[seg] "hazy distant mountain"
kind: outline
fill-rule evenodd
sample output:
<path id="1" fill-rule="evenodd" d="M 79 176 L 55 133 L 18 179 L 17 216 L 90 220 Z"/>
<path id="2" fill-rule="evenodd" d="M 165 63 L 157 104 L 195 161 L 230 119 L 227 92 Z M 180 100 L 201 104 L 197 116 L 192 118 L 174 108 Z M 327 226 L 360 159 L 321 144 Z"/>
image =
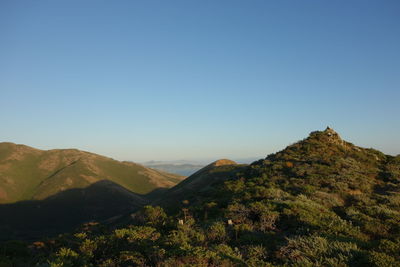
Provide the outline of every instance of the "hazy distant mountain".
<path id="1" fill-rule="evenodd" d="M 189 176 L 191 175 L 206 165 L 203 164 L 194 162 L 195 161 L 189 161 L 179 160 L 177 161 L 149 161 L 142 164 L 147 167 L 148 167 L 162 171 L 166 171 L 165 172 L 178 174 L 184 176 Z"/>
<path id="2" fill-rule="evenodd" d="M 233 160 L 238 163 L 241 164 L 249 164 L 261 158 L 262 157 L 249 157 L 245 158 L 234 158 Z"/>
<path id="3" fill-rule="evenodd" d="M 199 170 L 207 165 L 209 161 L 199 160 L 200 161 L 188 160 L 173 160 L 169 161 L 149 161 L 142 163 L 144 166 L 152 168 L 170 173 L 173 173 L 185 176 L 189 176 L 195 173 Z M 237 162 L 241 164 L 249 164 L 259 159 L 259 157 L 251 157 L 247 158 L 243 158 L 233 159 Z"/>
<path id="4" fill-rule="evenodd" d="M 200 165 L 204 166 L 211 161 L 207 160 L 184 160 L 180 159 L 182 160 L 152 160 L 141 163 L 141 164 L 146 165 L 153 165 L 162 164 L 181 165 L 185 164 L 196 165 Z"/>

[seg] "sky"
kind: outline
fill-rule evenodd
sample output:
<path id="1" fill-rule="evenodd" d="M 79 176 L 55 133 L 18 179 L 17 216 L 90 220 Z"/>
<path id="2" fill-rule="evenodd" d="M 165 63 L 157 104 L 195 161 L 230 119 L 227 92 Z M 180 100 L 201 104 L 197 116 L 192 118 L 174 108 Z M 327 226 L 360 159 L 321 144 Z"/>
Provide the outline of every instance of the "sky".
<path id="1" fill-rule="evenodd" d="M 394 156 L 400 153 L 400 2 L 396 0 L 279 1 L 253 0 L 183 0 L 179 1 L 127 0 L 47 0 L 2 0 L 0 6 L 0 141 L 19 143 L 42 149 L 75 148 L 101 154 L 120 160 L 144 161 L 153 160 L 203 159 L 264 157 L 306 137 L 312 131 L 332 127 L 346 140 L 364 147 L 372 147 Z"/>

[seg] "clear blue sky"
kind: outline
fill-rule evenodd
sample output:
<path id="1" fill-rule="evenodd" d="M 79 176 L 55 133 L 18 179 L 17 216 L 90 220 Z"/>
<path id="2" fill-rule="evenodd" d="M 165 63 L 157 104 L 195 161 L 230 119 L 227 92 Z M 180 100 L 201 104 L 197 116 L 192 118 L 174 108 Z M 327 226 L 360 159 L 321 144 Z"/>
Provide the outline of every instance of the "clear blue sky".
<path id="1" fill-rule="evenodd" d="M 310 131 L 323 129 L 329 124 L 346 139 L 358 145 L 376 148 L 391 154 L 400 154 L 400 4 L 398 0 L 279 1 L 193 0 L 171 1 L 52 0 L 42 1 L 2 0 L 0 6 L 0 140 L 21 143 L 44 149 L 73 147 L 106 155 L 117 159 L 139 161 L 150 160 L 199 159 L 263 157 L 307 136 Z"/>

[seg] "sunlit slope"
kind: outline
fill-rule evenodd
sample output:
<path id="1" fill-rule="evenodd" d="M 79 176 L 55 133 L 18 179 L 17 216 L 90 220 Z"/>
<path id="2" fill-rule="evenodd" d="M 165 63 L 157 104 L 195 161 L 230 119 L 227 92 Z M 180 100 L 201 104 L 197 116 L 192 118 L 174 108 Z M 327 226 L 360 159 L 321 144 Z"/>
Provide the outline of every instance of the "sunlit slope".
<path id="1" fill-rule="evenodd" d="M 102 156 L 87 152 L 71 149 L 65 149 L 44 151 L 22 145 L 18 145 L 11 143 L 0 143 L 0 203 L 9 203 L 22 200 L 39 199 L 43 199 L 62 191 L 75 188 L 84 188 L 102 180 L 109 180 L 125 188 L 134 193 L 141 194 L 146 194 L 157 188 L 162 188 L 171 187 L 183 179 L 181 176 L 166 173 L 147 168 L 138 164 L 127 162 L 121 162 Z"/>
<path id="2" fill-rule="evenodd" d="M 172 188 L 168 190 L 162 198 L 152 203 L 158 205 L 174 207 L 182 201 L 187 200 L 194 202 L 202 198 L 203 193 L 209 193 L 215 189 L 214 185 L 236 176 L 238 172 L 244 169 L 248 165 L 240 164 L 228 159 L 222 159 L 211 163 L 190 176 Z"/>

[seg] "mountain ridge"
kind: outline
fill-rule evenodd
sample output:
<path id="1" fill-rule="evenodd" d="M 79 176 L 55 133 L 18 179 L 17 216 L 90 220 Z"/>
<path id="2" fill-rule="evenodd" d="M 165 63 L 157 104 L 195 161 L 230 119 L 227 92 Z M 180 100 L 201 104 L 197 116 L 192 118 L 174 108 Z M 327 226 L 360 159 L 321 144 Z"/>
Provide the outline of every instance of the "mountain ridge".
<path id="1" fill-rule="evenodd" d="M 64 231 L 69 231 L 88 220 L 104 220 L 128 212 L 133 212 L 148 203 L 159 195 L 158 189 L 169 188 L 180 181 L 185 177 L 156 170 L 131 162 L 120 162 L 108 157 L 76 149 L 60 149 L 42 150 L 23 145 L 6 142 L 0 144 L 0 212 L 2 216 L 0 223 L 1 234 L 0 239 L 15 237 L 25 238 L 40 237 L 40 234 L 54 234 Z M 25 214 L 25 219 L 21 221 L 20 214 Z M 44 217 L 48 221 L 53 223 L 44 223 Z M 64 210 L 59 212 L 57 205 Z M 71 215 L 75 219 L 70 219 Z"/>
<path id="2" fill-rule="evenodd" d="M 0 144 L 0 183 L 2 190 L 0 190 L 0 203 L 23 200 L 34 199 L 42 199 L 56 193 L 69 188 L 81 188 L 101 180 L 111 180 L 135 193 L 144 194 L 149 192 L 158 187 L 170 187 L 184 178 L 181 176 L 147 168 L 139 164 L 128 162 L 120 162 L 111 158 L 89 152 L 72 149 L 60 149 L 42 150 L 23 145 L 6 142 Z"/>

